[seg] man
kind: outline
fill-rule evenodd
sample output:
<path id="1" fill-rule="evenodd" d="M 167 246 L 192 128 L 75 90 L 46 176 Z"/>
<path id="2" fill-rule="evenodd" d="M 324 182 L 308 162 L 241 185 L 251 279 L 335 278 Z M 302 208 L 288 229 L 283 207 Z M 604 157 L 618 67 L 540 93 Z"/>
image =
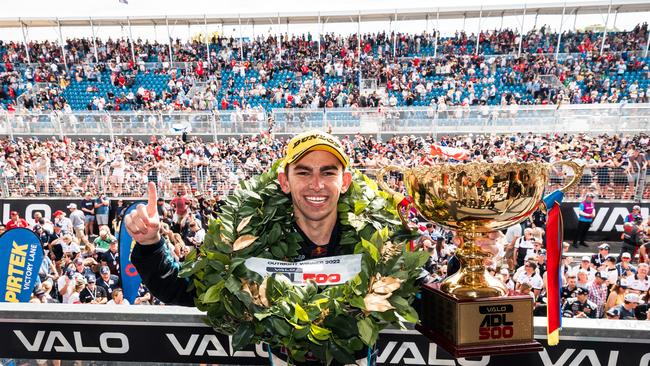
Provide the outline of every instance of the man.
<path id="1" fill-rule="evenodd" d="M 104 193 L 100 193 L 97 198 L 94 202 L 95 212 L 97 224 L 100 227 L 105 225 L 109 225 L 109 217 L 110 201 Z"/>
<path id="2" fill-rule="evenodd" d="M 118 244 L 117 240 L 112 240 L 109 245 L 108 250 L 101 255 L 101 264 L 108 267 L 110 269 L 110 273 L 114 275 L 119 275 L 119 261 Z"/>
<path id="3" fill-rule="evenodd" d="M 97 281 L 97 285 L 104 288 L 108 296 L 112 296 L 112 292 L 116 289 L 120 287 L 119 277 L 110 273 L 110 269 L 106 266 L 102 266 L 100 270 L 100 277 Z"/>
<path id="4" fill-rule="evenodd" d="M 621 304 L 609 310 L 608 313 L 610 313 L 618 319 L 629 320 L 637 320 L 635 311 L 638 306 L 640 302 L 640 298 L 638 294 L 632 293 L 627 293 L 624 297 L 624 302 Z"/>
<path id="5" fill-rule="evenodd" d="M 609 244 L 605 243 L 600 244 L 598 247 L 599 252 L 591 256 L 591 263 L 596 267 L 594 268 L 600 269 L 601 266 L 604 265 L 607 258 L 609 254 L 610 248 Z"/>
<path id="6" fill-rule="evenodd" d="M 123 292 L 121 288 L 116 288 L 112 293 L 112 300 L 108 301 L 107 304 L 110 305 L 130 305 L 130 304 L 127 299 L 124 299 L 124 297 Z"/>
<path id="7" fill-rule="evenodd" d="M 519 271 L 513 276 L 513 280 L 519 285 L 524 284 L 528 284 L 532 289 L 536 299 L 542 289 L 543 285 L 543 281 L 542 277 L 538 274 L 537 269 L 537 265 L 534 261 L 530 260 L 523 265 L 524 271 Z"/>
<path id="8" fill-rule="evenodd" d="M 588 276 L 588 281 L 592 281 L 595 275 L 596 271 L 596 269 L 591 266 L 591 259 L 592 258 L 587 255 L 583 256 L 582 256 L 580 264 L 573 269 L 573 272 L 577 274 L 580 270 L 582 270 L 586 272 Z"/>
<path id="9" fill-rule="evenodd" d="M 582 288 L 578 288 L 576 298 L 570 299 L 566 302 L 563 308 L 562 317 L 586 318 L 595 318 L 596 314 L 596 305 L 589 301 L 588 298 L 589 290 Z"/>
<path id="10" fill-rule="evenodd" d="M 631 276 L 632 274 L 636 274 L 637 271 L 636 267 L 631 264 L 631 254 L 628 252 L 623 252 L 620 256 L 620 262 L 615 265 L 618 271 L 618 276 L 622 278 L 625 277 Z"/>
<path id="11" fill-rule="evenodd" d="M 85 216 L 82 211 L 77 209 L 77 205 L 74 203 L 70 203 L 67 207 L 70 211 L 70 220 L 72 224 L 74 234 L 79 240 L 85 244 L 88 244 L 87 238 L 84 231 L 85 229 Z"/>
<path id="12" fill-rule="evenodd" d="M 601 318 L 604 314 L 604 308 L 607 298 L 608 294 L 607 277 L 607 273 L 598 271 L 600 272 L 596 272 L 594 279 L 587 288 L 589 292 L 588 299 L 596 305 L 596 318 Z"/>
<path id="13" fill-rule="evenodd" d="M 631 287 L 639 288 L 643 292 L 647 291 L 650 287 L 650 278 L 648 277 L 649 267 L 648 263 L 639 263 L 636 274 L 633 274 L 629 276 L 626 276 L 626 280 Z"/>
<path id="14" fill-rule="evenodd" d="M 89 236 L 94 235 L 93 231 L 95 219 L 95 204 L 92 198 L 91 192 L 85 192 L 84 197 L 81 201 L 80 206 L 82 211 L 84 215 L 84 225 L 85 235 Z"/>
<path id="15" fill-rule="evenodd" d="M 98 304 L 103 304 L 107 303 L 107 294 L 105 288 L 101 286 L 96 286 L 96 276 L 93 274 L 91 274 L 86 277 L 87 282 L 86 286 L 80 293 L 80 299 L 81 303 Z"/>
<path id="16" fill-rule="evenodd" d="M 339 197 L 347 191 L 352 181 L 352 174 L 347 169 L 350 161 L 338 139 L 326 133 L 311 131 L 298 135 L 289 141 L 287 155 L 283 162 L 284 170 L 279 173 L 278 180 L 282 191 L 290 196 L 293 206 L 294 228 L 303 241 L 296 260 L 302 260 L 346 254 L 339 243 L 340 239 L 340 228 L 337 211 Z M 131 259 L 142 279 L 153 295 L 165 303 L 189 306 L 194 306 L 194 294 L 187 291 L 188 282 L 184 279 L 178 278 L 179 267 L 168 254 L 165 243 L 160 236 L 160 221 L 157 208 L 157 197 L 155 184 L 148 182 L 148 205 L 139 205 L 135 210 L 125 217 L 126 228 L 137 243 L 131 255 Z M 475 242 L 493 252 L 497 251 L 492 238 L 480 238 Z M 284 357 L 273 352 L 272 363 L 276 365 L 283 362 L 277 357 Z"/>
<path id="17" fill-rule="evenodd" d="M 576 297 L 578 288 L 576 281 L 576 276 L 573 274 L 569 274 L 567 277 L 566 285 L 562 287 L 561 292 L 561 302 L 563 306 L 568 300 Z"/>
<path id="18" fill-rule="evenodd" d="M 91 269 L 85 265 L 83 260 L 79 257 L 77 257 L 74 261 L 75 274 L 79 274 L 85 278 L 87 278 L 91 275 L 95 276 L 94 275 Z M 92 259 L 89 260 L 93 261 Z"/>
<path id="19" fill-rule="evenodd" d="M 71 220 L 67 217 L 66 216 L 65 212 L 61 210 L 58 210 L 54 212 L 52 216 L 54 221 L 54 224 L 59 224 L 59 228 L 60 227 L 63 234 L 73 233 L 73 226 Z"/>
<path id="20" fill-rule="evenodd" d="M 93 242 L 95 249 L 96 253 L 104 253 L 108 251 L 109 247 L 112 242 L 117 242 L 116 238 L 110 233 L 108 228 L 105 227 L 99 230 L 99 235 Z"/>
<path id="21" fill-rule="evenodd" d="M 26 220 L 20 217 L 17 211 L 10 211 L 10 219 L 6 224 L 5 226 L 7 231 L 16 228 L 27 228 L 30 226 L 29 225 Z"/>

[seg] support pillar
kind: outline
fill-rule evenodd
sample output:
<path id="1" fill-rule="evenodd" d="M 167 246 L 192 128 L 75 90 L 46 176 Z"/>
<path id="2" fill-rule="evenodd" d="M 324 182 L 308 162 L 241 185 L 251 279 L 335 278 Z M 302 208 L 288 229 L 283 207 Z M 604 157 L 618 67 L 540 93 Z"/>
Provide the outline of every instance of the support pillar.
<path id="1" fill-rule="evenodd" d="M 165 19 L 166 23 L 166 27 L 168 36 L 168 43 L 169 57 L 170 69 L 173 62 L 172 41 L 169 25 L 168 17 L 166 15 Z"/>
<path id="2" fill-rule="evenodd" d="M 26 53 L 26 58 L 28 63 L 31 64 L 31 60 L 30 53 L 29 54 L 30 49 L 29 44 L 27 40 L 26 32 L 24 23 L 20 20 L 19 20 L 21 24 L 22 35 L 23 37 L 23 41 L 25 45 Z"/>
<path id="3" fill-rule="evenodd" d="M 603 32 L 601 45 L 600 52 L 601 56 L 603 54 L 604 50 L 605 43 L 607 35 L 607 28 L 612 5 L 612 0 L 610 0 L 609 7 L 608 5 L 608 10 L 604 26 Z"/>
<path id="4" fill-rule="evenodd" d="M 95 61 L 97 63 L 99 63 L 97 46 L 96 41 L 96 35 L 94 27 L 94 22 L 93 24 L 92 18 L 90 18 L 90 22 L 92 35 L 93 38 L 92 39 L 94 51 Z"/>
<path id="5" fill-rule="evenodd" d="M 559 55 L 561 43 L 561 39 L 563 27 L 564 18 L 566 7 L 566 3 L 564 3 L 562 11 L 560 26 L 558 33 L 558 38 L 555 55 L 556 60 L 557 60 Z"/>
<path id="6" fill-rule="evenodd" d="M 524 34 L 524 26 L 526 14 L 527 7 L 526 9 L 526 4 L 524 4 L 524 8 L 522 18 L 520 32 L 520 37 L 519 41 L 517 57 L 520 57 L 522 49 L 522 45 Z"/>
<path id="7" fill-rule="evenodd" d="M 475 55 L 478 55 L 480 43 L 481 26 L 482 16 L 482 5 L 481 5 L 479 14 L 479 18 L 477 36 L 475 52 Z"/>
<path id="8" fill-rule="evenodd" d="M 61 51 L 65 69 L 67 70 L 68 68 L 65 50 L 64 43 L 62 35 L 62 31 L 60 21 L 57 17 L 57 23 L 59 35 Z"/>
<path id="9" fill-rule="evenodd" d="M 132 33 L 132 29 L 129 16 L 128 18 L 127 16 L 127 22 L 129 34 L 130 51 L 131 51 L 132 60 L 135 66 L 136 61 L 134 48 L 133 41 Z"/>

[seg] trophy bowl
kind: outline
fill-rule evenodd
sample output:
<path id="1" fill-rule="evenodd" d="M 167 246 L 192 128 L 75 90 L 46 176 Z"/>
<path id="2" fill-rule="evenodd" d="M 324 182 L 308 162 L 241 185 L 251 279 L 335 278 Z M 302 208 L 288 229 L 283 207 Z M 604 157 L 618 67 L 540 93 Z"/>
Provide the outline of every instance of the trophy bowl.
<path id="1" fill-rule="evenodd" d="M 384 176 L 391 171 L 397 171 L 403 174 L 407 194 L 411 197 L 412 203 L 422 216 L 447 228 L 457 231 L 460 242 L 456 254 L 461 264 L 461 270 L 444 280 L 440 287 L 442 291 L 461 299 L 471 299 L 500 296 L 507 294 L 506 286 L 487 272 L 483 262 L 492 256 L 472 243 L 475 238 L 519 223 L 531 215 L 540 204 L 548 181 L 551 167 L 558 165 L 565 165 L 573 168 L 574 176 L 570 183 L 562 188 L 563 192 L 578 183 L 582 174 L 582 166 L 570 161 L 559 161 L 552 164 L 536 162 L 508 162 L 498 163 L 476 162 L 452 164 L 444 163 L 406 169 L 394 166 L 388 166 L 381 169 L 377 175 L 378 183 L 383 190 L 401 197 L 385 183 Z"/>

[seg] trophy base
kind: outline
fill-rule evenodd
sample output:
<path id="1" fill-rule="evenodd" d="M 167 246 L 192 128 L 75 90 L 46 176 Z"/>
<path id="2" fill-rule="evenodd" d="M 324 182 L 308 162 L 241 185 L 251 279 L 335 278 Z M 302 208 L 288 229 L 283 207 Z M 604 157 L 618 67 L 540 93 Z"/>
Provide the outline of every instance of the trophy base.
<path id="1" fill-rule="evenodd" d="M 532 310 L 533 306 L 533 299 L 529 296 L 492 297 L 475 299 L 459 299 L 442 291 L 437 286 L 425 285 L 421 288 L 422 298 L 420 316 L 420 323 L 415 328 L 456 358 L 464 357 L 535 352 L 543 350 L 541 343 L 534 340 L 534 331 Z"/>

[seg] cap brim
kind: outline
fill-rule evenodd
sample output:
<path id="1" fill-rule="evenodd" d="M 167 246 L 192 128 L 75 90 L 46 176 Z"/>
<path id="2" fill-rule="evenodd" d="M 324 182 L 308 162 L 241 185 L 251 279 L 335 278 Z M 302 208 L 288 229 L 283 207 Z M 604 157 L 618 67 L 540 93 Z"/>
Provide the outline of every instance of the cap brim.
<path id="1" fill-rule="evenodd" d="M 347 168 L 348 163 L 346 158 L 343 156 L 339 150 L 334 148 L 328 144 L 322 143 L 320 144 L 316 144 L 295 155 L 291 157 L 288 156 L 285 158 L 283 166 L 285 167 L 298 161 L 308 153 L 312 151 L 325 151 L 330 153 L 334 155 L 342 164 L 344 168 Z"/>

